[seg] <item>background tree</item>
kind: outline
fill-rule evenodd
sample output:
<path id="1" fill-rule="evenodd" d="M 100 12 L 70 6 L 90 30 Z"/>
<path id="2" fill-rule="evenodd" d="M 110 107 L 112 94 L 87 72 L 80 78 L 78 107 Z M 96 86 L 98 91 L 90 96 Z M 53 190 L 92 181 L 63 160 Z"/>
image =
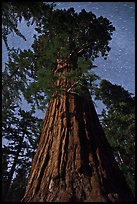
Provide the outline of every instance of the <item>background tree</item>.
<path id="1" fill-rule="evenodd" d="M 12 58 L 20 51 L 10 47 L 8 43 L 8 36 L 11 32 L 15 34 L 26 40 L 18 28 L 18 25 L 24 18 L 28 26 L 32 25 L 33 23 L 37 24 L 40 20 L 41 12 L 43 11 L 41 8 L 45 9 L 44 14 L 53 6 L 45 3 L 36 3 L 35 1 L 33 5 L 29 3 L 21 4 L 14 2 L 2 2 L 2 37 L 8 50 L 8 61 L 2 69 L 2 89 L 2 129 L 3 143 L 4 143 L 2 151 L 3 155 L 3 193 L 3 200 L 11 201 L 14 190 L 12 186 L 12 181 L 16 180 L 18 169 L 21 168 L 25 172 L 23 177 L 27 179 L 27 178 L 32 158 L 36 148 L 40 130 L 41 120 L 33 116 L 34 110 L 32 114 L 32 112 L 24 112 L 22 109 L 22 105 L 23 97 L 20 93 L 24 91 L 28 78 L 26 78 L 27 74 L 25 71 L 21 70 L 18 73 L 18 68 L 14 69 L 13 62 Z M 14 197 L 13 201 L 16 201 L 17 197 L 14 192 Z M 22 191 L 24 185 L 22 182 Z M 39 8 L 41 11 L 37 12 Z M 27 125 L 25 128 L 25 126 L 27 121 Z M 9 192 L 10 195 L 8 195 L 8 190 Z M 22 195 L 18 195 L 18 197 Z"/>
<path id="2" fill-rule="evenodd" d="M 13 181 L 10 189 L 9 196 L 9 201 L 16 202 L 20 202 L 22 197 L 23 197 L 27 183 L 28 174 L 27 172 L 28 168 L 21 166 L 23 167 L 18 168 L 16 172 L 16 176 Z"/>
<path id="3" fill-rule="evenodd" d="M 120 86 L 111 84 L 109 81 L 105 80 L 101 80 L 100 85 L 100 86 L 96 91 L 96 99 L 100 99 L 106 106 L 106 111 L 105 108 L 102 112 L 102 119 L 101 117 L 103 127 L 107 138 L 109 142 L 112 147 L 115 157 L 118 162 L 119 166 L 126 178 L 129 185 L 133 192 L 134 194 L 135 192 L 135 182 L 134 184 L 135 178 L 135 97 L 133 97 L 130 93 Z"/>
<path id="4" fill-rule="evenodd" d="M 7 178 L 3 180 L 4 186 L 5 186 L 3 190 L 3 200 L 7 199 L 6 200 L 6 201 L 11 200 L 12 196 L 11 196 L 14 191 L 13 186 L 12 188 L 12 183 L 13 181 L 15 186 L 15 184 L 14 180 L 16 180 L 16 175 L 19 169 L 21 168 L 23 173 L 25 173 L 24 176 L 27 180 L 29 174 L 29 170 L 31 165 L 32 159 L 34 155 L 37 145 L 40 134 L 40 126 L 42 121 L 34 116 L 33 117 L 31 112 L 24 112 L 26 111 L 20 109 L 17 116 L 13 118 L 17 120 L 10 120 L 10 126 L 9 126 L 3 131 L 4 135 L 4 138 L 8 141 L 8 145 L 4 146 L 3 149 L 3 157 L 7 157 L 8 156 L 7 177 Z M 22 191 L 23 189 L 25 184 L 23 182 L 22 185 Z M 15 192 L 14 195 L 15 197 Z M 19 198 L 19 193 L 18 196 Z"/>
<path id="5" fill-rule="evenodd" d="M 54 6 L 54 3 L 48 4 L 44 2 L 24 2 L 26 3 L 20 2 L 2 2 L 2 39 L 3 39 L 8 50 L 10 51 L 10 48 L 8 44 L 7 36 L 12 33 L 14 33 L 19 36 L 23 39 L 26 40 L 25 36 L 22 34 L 18 28 L 18 24 L 22 21 L 23 18 L 25 20 L 28 26 L 32 25 L 35 23 L 36 25 L 40 24 L 40 20 L 42 16 L 49 12 Z"/>

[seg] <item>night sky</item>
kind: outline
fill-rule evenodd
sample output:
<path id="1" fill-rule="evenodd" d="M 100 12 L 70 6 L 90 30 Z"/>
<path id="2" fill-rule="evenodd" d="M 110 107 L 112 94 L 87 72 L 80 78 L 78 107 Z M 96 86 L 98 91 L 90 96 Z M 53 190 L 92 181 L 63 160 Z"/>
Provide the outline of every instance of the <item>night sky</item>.
<path id="1" fill-rule="evenodd" d="M 99 76 L 110 81 L 115 84 L 121 85 L 127 90 L 132 93 L 136 92 L 135 91 L 135 3 L 133 2 L 61 2 L 57 4 L 56 8 L 63 8 L 68 9 L 66 8 L 73 7 L 78 13 L 82 8 L 88 11 L 92 11 L 97 17 L 102 16 L 108 18 L 116 29 L 113 34 L 112 39 L 110 42 L 111 51 L 110 52 L 107 61 L 102 58 L 97 58 L 94 63 L 98 66 L 95 71 Z"/>
<path id="2" fill-rule="evenodd" d="M 106 79 L 110 81 L 114 84 L 121 85 L 127 90 L 131 93 L 135 94 L 135 2 L 56 2 L 56 8 L 62 9 L 72 7 L 79 13 L 82 8 L 88 11 L 92 11 L 97 17 L 102 16 L 108 18 L 116 29 L 113 34 L 110 44 L 111 49 L 109 54 L 107 60 L 105 60 L 101 57 L 96 59 L 93 63 L 98 66 L 93 71 L 103 79 Z M 27 40 L 26 42 L 19 37 L 15 35 L 11 34 L 9 37 L 9 42 L 10 46 L 14 46 L 16 48 L 26 49 L 30 48 L 33 41 L 33 35 L 36 33 L 33 25 L 31 28 L 26 26 L 26 23 L 23 21 L 19 26 L 19 28 L 24 35 L 26 36 Z M 5 46 L 3 42 L 3 47 L 2 49 L 3 53 L 2 58 L 3 56 L 3 65 L 7 58 Z"/>

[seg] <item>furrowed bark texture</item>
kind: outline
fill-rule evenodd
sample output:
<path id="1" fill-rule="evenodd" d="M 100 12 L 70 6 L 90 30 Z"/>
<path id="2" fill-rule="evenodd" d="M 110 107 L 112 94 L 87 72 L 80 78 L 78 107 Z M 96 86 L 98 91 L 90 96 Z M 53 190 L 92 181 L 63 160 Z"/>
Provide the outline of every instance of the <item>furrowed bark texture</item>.
<path id="1" fill-rule="evenodd" d="M 44 121 L 43 129 L 39 143 L 39 145 L 33 161 L 29 182 L 22 202 L 98 202 L 116 202 L 120 201 L 124 202 L 133 201 L 133 196 L 120 171 L 114 158 L 110 147 L 106 139 L 103 131 L 101 127 L 92 101 L 90 97 L 83 97 L 73 93 L 67 93 L 68 88 L 71 86 L 67 79 L 62 79 L 57 82 L 59 86 L 64 87 L 65 91 L 59 97 L 51 99 Z"/>

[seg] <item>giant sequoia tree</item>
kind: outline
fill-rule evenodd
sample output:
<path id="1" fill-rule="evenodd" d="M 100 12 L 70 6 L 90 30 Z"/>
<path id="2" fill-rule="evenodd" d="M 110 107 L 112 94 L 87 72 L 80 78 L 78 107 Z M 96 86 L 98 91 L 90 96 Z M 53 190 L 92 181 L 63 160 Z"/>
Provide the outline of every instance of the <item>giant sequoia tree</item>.
<path id="1" fill-rule="evenodd" d="M 24 95 L 29 103 L 40 105 L 40 102 L 43 98 L 44 106 L 46 95 L 50 96 L 50 100 L 44 121 L 43 128 L 37 151 L 33 160 L 30 176 L 25 194 L 22 200 L 24 202 L 44 202 L 51 201 L 55 202 L 60 201 L 69 202 L 88 201 L 92 202 L 107 201 L 115 202 L 120 201 L 133 201 L 133 197 L 131 191 L 128 186 L 118 167 L 110 147 L 106 139 L 98 119 L 88 88 L 88 86 L 93 84 L 94 76 L 89 74 L 90 70 L 93 66 L 93 62 L 95 58 L 102 55 L 105 59 L 110 49 L 108 44 L 111 39 L 112 33 L 115 29 L 108 19 L 102 17 L 97 18 L 93 13 L 82 10 L 79 14 L 75 12 L 73 8 L 66 10 L 49 10 L 46 16 L 43 15 L 36 29 L 40 35 L 36 37 L 31 50 L 25 51 L 21 51 L 19 55 L 14 58 L 14 67 L 17 71 L 24 70 L 34 81 L 26 85 Z M 86 67 L 81 66 L 85 60 Z"/>

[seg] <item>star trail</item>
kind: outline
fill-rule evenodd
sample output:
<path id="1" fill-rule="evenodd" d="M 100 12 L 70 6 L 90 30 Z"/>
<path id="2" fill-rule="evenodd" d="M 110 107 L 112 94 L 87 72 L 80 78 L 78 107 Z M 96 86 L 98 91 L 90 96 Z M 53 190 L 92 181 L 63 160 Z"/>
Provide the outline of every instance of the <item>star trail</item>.
<path id="1" fill-rule="evenodd" d="M 74 6 L 75 12 L 79 12 L 83 9 L 93 12 L 97 17 L 102 16 L 108 18 L 116 29 L 113 34 L 110 44 L 111 49 L 106 61 L 101 57 L 95 59 L 94 63 L 97 67 L 94 70 L 95 73 L 103 79 L 109 80 L 111 83 L 115 84 L 120 85 L 134 95 L 135 93 L 135 2 L 56 2 L 56 8 L 63 9 L 67 9 Z M 19 25 L 19 29 L 23 35 L 27 38 L 27 41 L 22 40 L 21 38 L 13 34 L 8 37 L 9 46 L 22 49 L 30 49 L 33 42 L 33 35 L 36 34 L 35 26 L 27 27 L 26 22 L 22 21 Z M 3 68 L 5 63 L 7 59 L 7 51 L 3 42 L 2 51 L 2 64 Z M 100 109 L 101 112 L 102 106 L 103 105 L 99 105 Z M 42 115 L 43 118 L 43 112 Z"/>
<path id="2" fill-rule="evenodd" d="M 97 17 L 102 16 L 108 18 L 116 28 L 116 31 L 114 31 L 110 44 L 111 50 L 106 61 L 102 57 L 95 59 L 95 63 L 97 66 L 95 73 L 99 75 L 101 78 L 109 80 L 115 84 L 122 85 L 125 89 L 134 94 L 135 90 L 135 3 L 133 2 L 56 2 L 56 8 L 63 9 L 67 9 L 74 6 L 75 11 L 80 12 L 82 8 L 87 11 L 91 11 L 96 14 Z M 19 37 L 12 34 L 9 36 L 9 40 L 10 46 L 14 46 L 16 48 L 26 49 L 30 48 L 33 41 L 33 35 L 36 34 L 34 26 L 28 28 L 23 20 L 19 27 L 19 28 L 24 35 L 26 36 L 27 40 L 26 42 Z M 4 44 L 3 45 L 3 64 L 7 60 L 6 51 Z"/>
<path id="3" fill-rule="evenodd" d="M 95 71 L 101 78 L 109 80 L 113 83 L 118 85 L 122 85 L 125 89 L 134 94 L 135 90 L 135 3 L 133 2 L 60 2 L 56 2 L 56 8 L 62 9 L 66 9 L 70 7 L 74 7 L 75 11 L 79 12 L 83 9 L 93 12 L 97 17 L 102 16 L 108 18 L 112 23 L 115 26 L 116 30 L 113 35 L 110 44 L 111 49 L 107 61 L 102 58 L 97 58 L 94 63 L 98 66 Z"/>

